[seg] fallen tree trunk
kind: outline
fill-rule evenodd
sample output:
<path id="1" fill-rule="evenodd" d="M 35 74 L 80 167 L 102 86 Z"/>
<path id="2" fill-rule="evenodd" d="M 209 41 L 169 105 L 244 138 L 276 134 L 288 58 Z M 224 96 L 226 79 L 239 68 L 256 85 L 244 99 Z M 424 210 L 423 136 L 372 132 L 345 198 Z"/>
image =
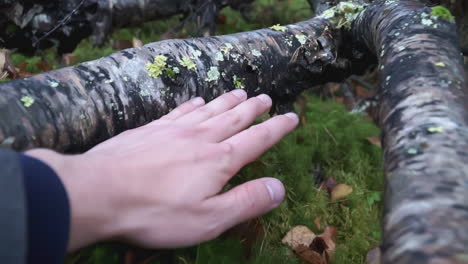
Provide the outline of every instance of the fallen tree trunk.
<path id="1" fill-rule="evenodd" d="M 353 26 L 353 34 L 380 58 L 380 92 L 381 103 L 380 118 L 383 135 L 384 159 L 387 185 L 386 189 L 383 234 L 383 263 L 468 263 L 468 232 L 464 232 L 468 224 L 468 198 L 466 186 L 468 179 L 468 154 L 465 150 L 468 146 L 468 128 L 467 89 L 464 77 L 463 63 L 456 32 L 456 25 L 450 16 L 436 15 L 438 8 L 428 8 L 417 1 L 404 0 L 396 1 L 379 0 L 370 5 L 356 21 Z"/>
<path id="2" fill-rule="evenodd" d="M 133 0 L 77 0 L 55 1 L 0 0 L 0 28 L 6 29 L 0 32 L 0 47 L 11 49 L 16 49 L 22 52 L 30 53 L 37 50 L 57 46 L 59 54 L 73 51 L 77 44 L 83 39 L 93 35 L 95 45 L 100 45 L 104 42 L 106 37 L 113 29 L 131 25 L 138 25 L 146 22 L 163 19 L 179 14 L 191 17 L 201 31 L 209 30 L 213 34 L 216 22 L 216 18 L 221 8 L 228 6 L 238 9 L 254 0 L 211 0 L 207 1 L 191 0 L 153 0 L 149 1 Z"/>
<path id="3" fill-rule="evenodd" d="M 291 104 L 296 95 L 313 84 L 324 83 L 338 77 L 337 72 L 344 72 L 344 69 L 335 70 L 335 64 L 338 54 L 335 37 L 325 29 L 332 27 L 327 20 L 319 18 L 285 27 L 280 26 L 262 30 L 218 37 L 162 41 L 139 48 L 127 50 L 87 63 L 1 84 L 0 90 L 0 142 L 17 150 L 43 147 L 68 152 L 83 151 L 125 130 L 137 127 L 160 117 L 181 103 L 195 96 L 202 96 L 208 101 L 230 90 L 237 88 L 245 88 L 250 96 L 265 93 L 272 95 L 278 111 Z M 295 51 L 309 39 L 313 40 L 304 51 L 309 55 L 308 63 L 315 66 L 315 74 L 303 79 L 296 67 L 287 67 Z"/>

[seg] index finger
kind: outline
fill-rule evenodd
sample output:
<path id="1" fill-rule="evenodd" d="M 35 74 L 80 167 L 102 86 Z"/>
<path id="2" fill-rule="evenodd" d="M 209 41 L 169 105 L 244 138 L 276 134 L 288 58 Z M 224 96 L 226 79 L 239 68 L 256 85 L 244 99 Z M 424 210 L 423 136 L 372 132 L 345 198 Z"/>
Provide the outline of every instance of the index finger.
<path id="1" fill-rule="evenodd" d="M 226 140 L 222 143 L 229 144 L 232 148 L 230 160 L 230 165 L 235 167 L 233 169 L 236 171 L 253 161 L 281 140 L 282 138 L 295 129 L 299 121 L 297 115 L 293 113 L 288 113 L 288 114 L 276 116 L 260 124 L 253 126 Z"/>

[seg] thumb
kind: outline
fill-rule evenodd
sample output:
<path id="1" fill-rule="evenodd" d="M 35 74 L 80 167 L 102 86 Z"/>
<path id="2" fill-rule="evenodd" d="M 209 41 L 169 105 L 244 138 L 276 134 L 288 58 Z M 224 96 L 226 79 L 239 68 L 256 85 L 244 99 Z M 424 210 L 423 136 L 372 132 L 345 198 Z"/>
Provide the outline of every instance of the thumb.
<path id="1" fill-rule="evenodd" d="M 278 179 L 272 178 L 262 178 L 242 184 L 225 193 L 211 198 L 211 202 L 214 203 L 212 208 L 216 208 L 216 212 L 219 216 L 220 225 L 225 230 L 247 220 L 261 215 L 266 213 L 280 205 L 284 198 L 285 194 L 285 190 L 283 185 Z"/>

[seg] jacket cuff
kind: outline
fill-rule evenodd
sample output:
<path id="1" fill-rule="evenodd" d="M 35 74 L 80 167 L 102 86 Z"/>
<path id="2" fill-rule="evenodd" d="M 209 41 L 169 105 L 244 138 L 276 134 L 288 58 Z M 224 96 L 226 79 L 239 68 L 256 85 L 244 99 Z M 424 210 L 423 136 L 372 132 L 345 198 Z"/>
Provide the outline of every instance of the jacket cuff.
<path id="1" fill-rule="evenodd" d="M 70 209 L 69 200 L 64 186 L 57 174 L 46 164 L 34 158 L 20 154 L 20 164 L 23 170 L 27 209 L 27 234 L 28 248 L 27 263 L 35 263 L 62 264 L 66 255 L 69 236 L 70 224 Z"/>

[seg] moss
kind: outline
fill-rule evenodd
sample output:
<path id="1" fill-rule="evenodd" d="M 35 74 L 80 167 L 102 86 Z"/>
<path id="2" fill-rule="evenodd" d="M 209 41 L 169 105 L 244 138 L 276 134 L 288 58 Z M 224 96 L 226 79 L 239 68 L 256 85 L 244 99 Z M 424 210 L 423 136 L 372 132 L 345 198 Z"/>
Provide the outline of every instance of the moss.
<path id="1" fill-rule="evenodd" d="M 431 15 L 434 17 L 448 21 L 454 23 L 455 21 L 455 17 L 451 14 L 450 10 L 443 6 L 434 6 L 436 7 L 432 7 L 432 10 Z"/>
<path id="2" fill-rule="evenodd" d="M 149 63 L 146 65 L 146 69 L 147 69 L 150 76 L 156 79 L 160 77 L 166 69 L 167 63 L 166 64 L 167 58 L 168 57 L 161 55 L 157 55 L 159 56 L 156 56 L 153 63 Z"/>
<path id="3" fill-rule="evenodd" d="M 243 79 L 238 77 L 235 74 L 233 77 L 233 83 L 237 90 L 238 89 L 245 89 L 244 81 Z"/>
<path id="4" fill-rule="evenodd" d="M 383 178 L 380 149 L 366 141 L 367 137 L 378 136 L 379 130 L 369 121 L 358 115 L 351 114 L 340 104 L 306 96 L 307 102 L 302 125 L 259 159 L 240 171 L 225 190 L 232 188 L 247 181 L 263 177 L 276 177 L 284 183 L 287 191 L 287 197 L 282 205 L 260 220 L 266 234 L 255 242 L 251 248 L 251 257 L 247 259 L 245 254 L 239 254 L 239 245 L 227 238 L 220 238 L 191 249 L 177 251 L 177 256 L 183 256 L 187 262 L 179 261 L 175 263 L 240 263 L 263 264 L 271 263 L 296 264 L 301 263 L 295 254 L 281 243 L 281 238 L 294 225 L 306 225 L 315 232 L 321 232 L 314 224 L 315 219 L 319 218 L 322 226 L 332 225 L 338 228 L 337 250 L 332 263 L 364 263 L 367 251 L 379 245 L 380 237 L 380 216 L 382 205 Z M 354 191 L 345 202 L 331 202 L 328 194 L 317 186 L 314 171 L 319 167 L 325 177 L 333 176 L 339 183 L 344 183 L 353 187 Z M 192 253 L 200 256 L 195 259 L 189 257 Z M 200 253 L 201 248 L 204 253 Z"/>

